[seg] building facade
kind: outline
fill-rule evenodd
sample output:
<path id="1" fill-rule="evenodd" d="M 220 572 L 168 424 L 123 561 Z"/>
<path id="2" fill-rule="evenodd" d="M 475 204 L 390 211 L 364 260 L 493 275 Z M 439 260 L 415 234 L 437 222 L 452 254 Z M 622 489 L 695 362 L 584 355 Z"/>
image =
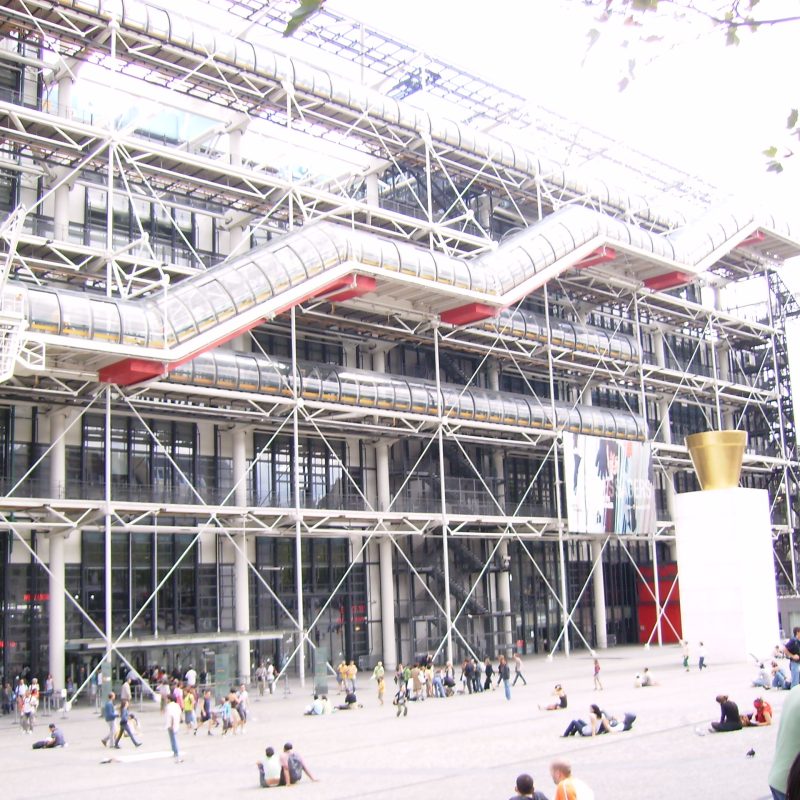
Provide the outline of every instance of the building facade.
<path id="1" fill-rule="evenodd" d="M 797 308 L 781 277 L 784 260 L 800 254 L 800 233 L 782 220 L 737 207 L 700 181 L 642 156 L 585 131 L 577 140 L 555 116 L 526 119 L 522 99 L 446 63 L 416 58 L 406 45 L 328 11 L 319 12 L 288 45 L 279 35 L 294 4 L 214 2 L 201 23 L 149 4 L 10 0 L 0 11 L 0 241 L 3 273 L 0 405 L 0 514 L 3 675 L 52 673 L 58 688 L 71 676 L 79 689 L 96 670 L 194 667 L 220 679 L 247 675 L 267 657 L 303 678 L 343 659 L 392 664 L 432 652 L 441 661 L 518 649 L 529 654 L 677 638 L 677 592 L 671 509 L 673 494 L 697 488 L 683 437 L 703 429 L 740 428 L 750 435 L 742 483 L 770 492 L 779 591 L 796 596 L 797 458 L 784 324 Z M 572 436 L 604 437 L 627 453 L 647 445 L 652 456 L 654 521 L 647 530 L 611 525 L 600 534 L 570 527 L 564 456 Z M 569 167 L 567 149 L 592 163 L 592 171 Z M 233 16 L 247 34 L 220 33 Z"/>

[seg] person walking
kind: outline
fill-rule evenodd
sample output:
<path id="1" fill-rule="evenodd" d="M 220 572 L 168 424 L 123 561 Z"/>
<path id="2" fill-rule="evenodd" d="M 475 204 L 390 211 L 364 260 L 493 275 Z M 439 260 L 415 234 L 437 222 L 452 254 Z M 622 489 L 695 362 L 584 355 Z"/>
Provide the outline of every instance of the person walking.
<path id="1" fill-rule="evenodd" d="M 379 703 L 382 705 L 384 704 L 385 682 L 385 669 L 381 661 L 378 661 L 373 671 L 372 679 L 376 680 L 377 686 L 377 691 Z"/>
<path id="2" fill-rule="evenodd" d="M 522 662 L 519 654 L 515 653 L 513 657 L 515 676 L 513 681 L 512 686 L 516 686 L 517 680 L 522 679 L 523 685 L 527 685 L 527 681 L 522 673 Z"/>
<path id="3" fill-rule="evenodd" d="M 257 668 L 255 674 L 259 697 L 263 697 L 265 694 L 267 672 L 266 667 L 262 661 Z"/>
<path id="4" fill-rule="evenodd" d="M 701 672 L 706 667 L 705 660 L 705 649 L 704 644 L 701 640 L 698 645 L 698 668 Z"/>
<path id="5" fill-rule="evenodd" d="M 510 668 L 504 655 L 499 655 L 498 671 L 498 677 L 497 686 L 502 682 L 503 684 L 506 700 L 510 701 L 511 697 L 510 672 Z"/>
<path id="6" fill-rule="evenodd" d="M 103 708 L 103 718 L 108 727 L 108 734 L 100 740 L 104 747 L 112 746 L 115 739 L 116 731 L 116 722 L 118 715 L 114 705 L 114 701 L 116 696 L 113 691 L 108 694 L 107 700 Z"/>
<path id="7" fill-rule="evenodd" d="M 115 749 L 120 749 L 120 741 L 126 733 L 133 743 L 137 748 L 141 746 L 141 742 L 137 741 L 129 725 L 130 716 L 129 713 L 129 701 L 124 699 L 120 702 L 119 719 L 119 726 L 114 745 Z"/>
<path id="8" fill-rule="evenodd" d="M 179 763 L 183 761 L 178 748 L 177 736 L 180 727 L 181 713 L 181 709 L 172 694 L 165 709 L 165 726 L 168 733 L 169 739 L 175 762 Z"/>
<path id="9" fill-rule="evenodd" d="M 484 672 L 485 678 L 483 690 L 488 691 L 492 689 L 492 679 L 494 674 L 494 670 L 493 666 L 489 657 L 486 657 L 484 664 Z"/>
<path id="10" fill-rule="evenodd" d="M 600 673 L 600 666 L 598 658 L 594 658 L 593 663 L 593 674 L 594 690 L 603 690 L 603 687 L 599 677 Z"/>

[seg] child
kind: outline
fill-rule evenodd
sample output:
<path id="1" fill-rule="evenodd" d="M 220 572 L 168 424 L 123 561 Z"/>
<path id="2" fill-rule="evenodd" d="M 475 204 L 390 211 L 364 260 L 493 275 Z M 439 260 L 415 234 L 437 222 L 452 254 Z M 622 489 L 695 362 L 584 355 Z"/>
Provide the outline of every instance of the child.
<path id="1" fill-rule="evenodd" d="M 378 679 L 377 685 L 378 691 L 378 699 L 380 704 L 383 705 L 384 703 L 385 683 L 385 679 L 382 674 Z"/>
<path id="2" fill-rule="evenodd" d="M 402 711 L 403 716 L 407 716 L 408 708 L 407 702 L 408 700 L 407 690 L 405 684 L 400 683 L 398 690 L 392 703 L 397 707 L 396 715 L 399 719 Z"/>

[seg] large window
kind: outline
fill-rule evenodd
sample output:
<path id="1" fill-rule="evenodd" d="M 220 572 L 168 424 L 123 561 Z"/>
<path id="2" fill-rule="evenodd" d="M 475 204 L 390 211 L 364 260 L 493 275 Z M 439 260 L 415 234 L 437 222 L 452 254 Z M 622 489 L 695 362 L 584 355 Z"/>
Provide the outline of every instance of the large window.
<path id="1" fill-rule="evenodd" d="M 300 445 L 299 481 L 301 506 L 335 508 L 348 507 L 353 495 L 357 495 L 356 489 L 344 472 L 343 466 L 346 462 L 346 447 L 344 443 L 333 443 L 334 452 L 321 441 L 303 440 Z M 282 437 L 271 442 L 267 434 L 255 434 L 254 443 L 257 460 L 254 473 L 257 504 L 265 506 L 290 507 L 294 505 L 293 479 L 292 471 L 294 464 L 292 440 Z"/>
<path id="2" fill-rule="evenodd" d="M 199 475 L 197 429 L 193 423 L 174 421 L 149 421 L 146 428 L 137 418 L 112 417 L 111 442 L 111 465 L 112 496 L 119 499 L 189 503 L 195 502 L 195 495 L 191 488 Z M 86 414 L 83 419 L 83 445 L 81 449 L 77 474 L 74 468 L 74 458 L 70 459 L 68 481 L 73 491 L 82 492 L 77 496 L 90 497 L 101 496 L 105 490 L 105 418 L 101 415 Z M 75 486 L 76 479 L 80 486 Z"/>

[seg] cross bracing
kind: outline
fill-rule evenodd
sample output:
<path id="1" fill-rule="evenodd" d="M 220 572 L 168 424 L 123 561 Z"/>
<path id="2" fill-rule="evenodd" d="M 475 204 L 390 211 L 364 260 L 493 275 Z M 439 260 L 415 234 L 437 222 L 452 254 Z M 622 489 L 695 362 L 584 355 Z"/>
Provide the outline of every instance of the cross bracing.
<path id="1" fill-rule="evenodd" d="M 234 652 L 242 676 L 271 647 L 284 649 L 301 673 L 323 641 L 353 655 L 409 658 L 416 652 L 493 653 L 521 637 L 531 649 L 603 646 L 605 631 L 634 640 L 615 595 L 635 608 L 638 584 L 659 610 L 648 640 L 674 634 L 667 608 L 675 586 L 648 585 L 640 566 L 671 560 L 671 492 L 694 487 L 682 436 L 699 428 L 743 427 L 751 434 L 743 480 L 770 493 L 779 582 L 795 587 L 796 466 L 785 408 L 784 316 L 742 314 L 727 293 L 763 280 L 799 249 L 791 226 L 765 214 L 716 208 L 713 193 L 661 165 L 654 167 L 647 198 L 561 166 L 549 145 L 481 125 L 484 118 L 525 127 L 515 111 L 504 117 L 485 82 L 442 64 L 402 77 L 391 37 L 375 36 L 367 90 L 320 66 L 274 54 L 263 35 L 253 44 L 186 28 L 171 12 L 126 2 L 124 16 L 84 4 L 12 3 L 0 11 L 10 88 L 0 101 L 2 203 L 12 214 L 0 233 L 8 277 L 4 297 L 20 309 L 5 357 L 14 372 L 3 385 L 6 435 L 29 449 L 3 475 L 7 533 L 28 548 L 31 581 L 41 563 L 57 588 L 59 547 L 82 609 L 101 624 L 68 635 L 77 659 L 92 663 L 90 650 L 145 660 L 154 635 L 169 630 L 175 657 L 204 642 Z M 621 539 L 570 532 L 561 492 L 563 436 L 571 432 L 652 441 L 659 499 L 655 531 Z M 110 113 L 87 117 L 69 95 L 84 72 L 140 99 L 148 93 L 203 125 L 183 137 L 158 134 L 145 114 L 117 122 Z M 471 86 L 473 116 L 451 122 L 398 99 L 415 81 L 450 100 Z M 88 547 L 100 536 L 105 580 L 118 573 L 148 590 L 126 604 L 111 585 L 90 587 L 104 606 L 91 608 Z M 235 4 L 244 23 L 276 29 L 281 7 Z M 341 53 L 354 51 L 353 28 L 341 21 L 338 45 L 313 26 L 303 35 Z M 683 183 L 681 212 L 652 191 Z M 617 156 L 618 148 L 584 143 L 582 158 Z M 320 562 L 342 564 L 330 579 L 303 577 Z M 385 56 L 387 82 L 378 86 L 370 71 Z M 191 614 L 171 594 L 183 586 Z M 189 570 L 207 582 L 185 589 Z M 315 140 L 328 159 L 312 161 Z M 202 624 L 220 629 L 203 640 Z M 169 544 L 168 563 L 154 556 Z"/>

